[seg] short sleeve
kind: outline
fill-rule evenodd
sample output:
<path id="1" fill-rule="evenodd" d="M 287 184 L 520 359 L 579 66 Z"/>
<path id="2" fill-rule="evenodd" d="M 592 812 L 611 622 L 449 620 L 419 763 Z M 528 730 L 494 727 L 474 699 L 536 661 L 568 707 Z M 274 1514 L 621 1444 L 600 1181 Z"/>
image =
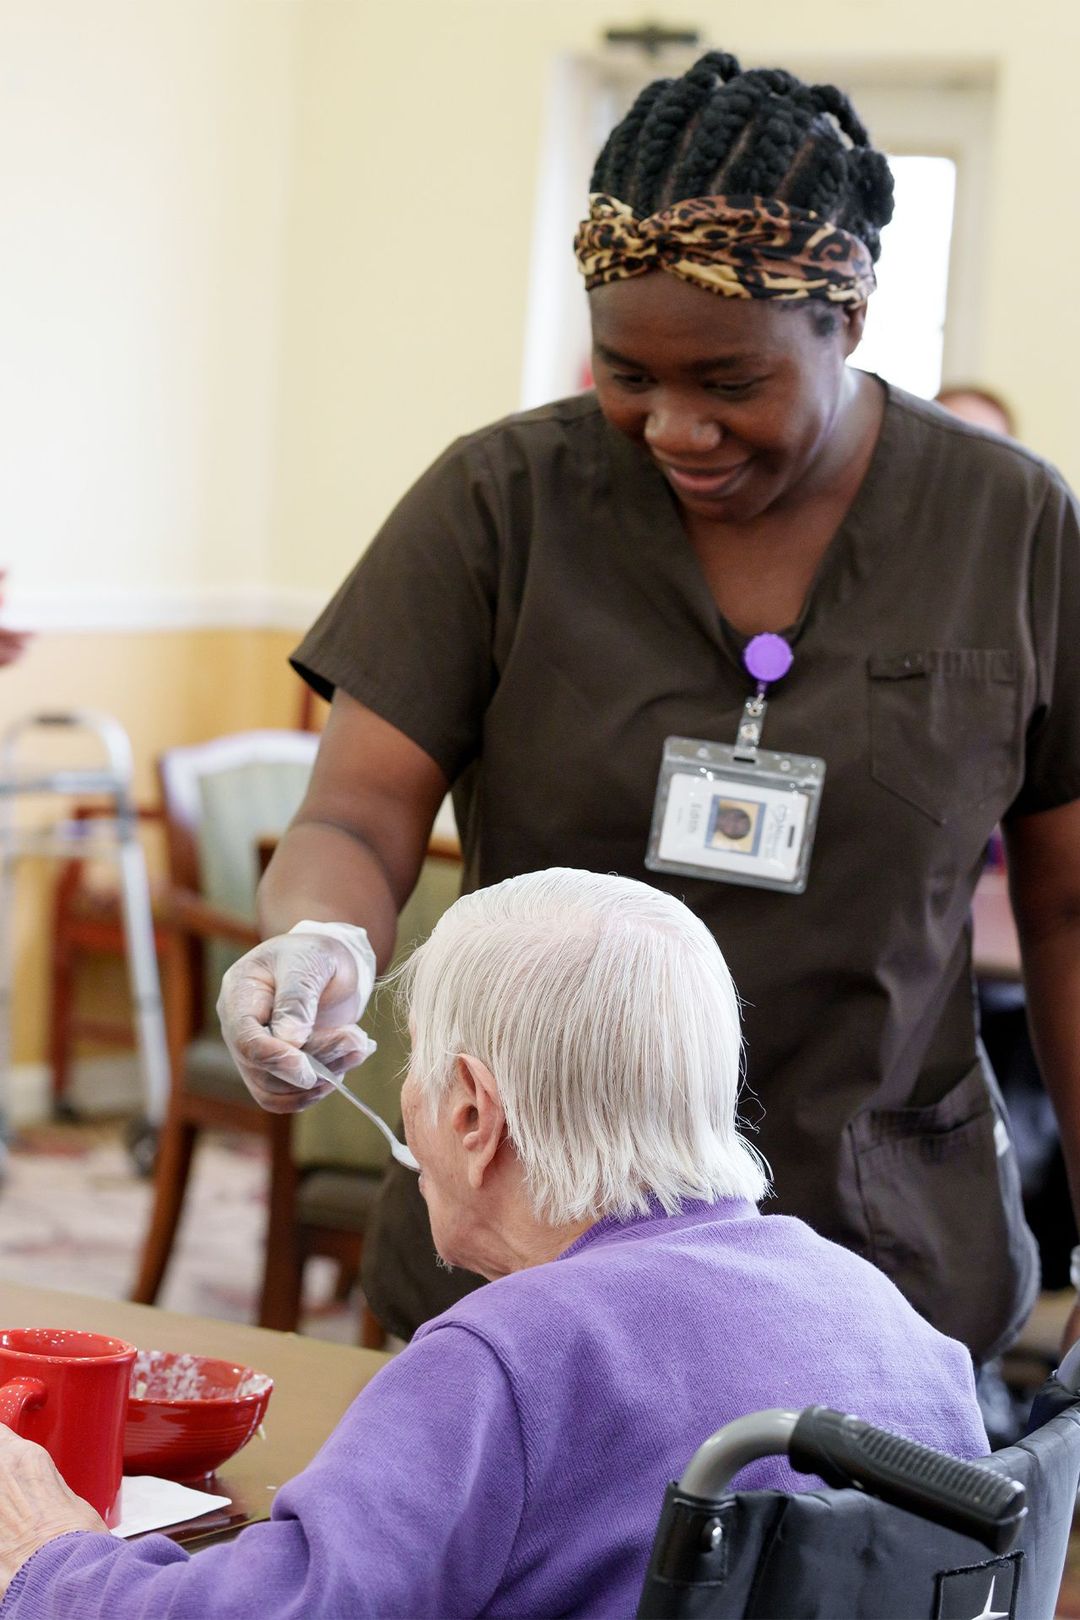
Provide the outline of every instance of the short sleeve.
<path id="1" fill-rule="evenodd" d="M 408 492 L 292 656 L 293 667 L 326 699 L 339 687 L 424 748 L 452 783 L 479 751 L 483 717 L 495 687 L 492 641 L 499 568 L 499 534 L 496 493 L 488 464 L 474 438 L 453 445 Z"/>
<path id="2" fill-rule="evenodd" d="M 1024 783 L 1008 814 L 1021 815 L 1051 809 L 1080 798 L 1080 519 L 1076 499 L 1057 477 L 1051 483 L 1038 523 L 1032 555 L 1029 610 L 1036 668 L 1035 699 L 1027 721 Z"/>

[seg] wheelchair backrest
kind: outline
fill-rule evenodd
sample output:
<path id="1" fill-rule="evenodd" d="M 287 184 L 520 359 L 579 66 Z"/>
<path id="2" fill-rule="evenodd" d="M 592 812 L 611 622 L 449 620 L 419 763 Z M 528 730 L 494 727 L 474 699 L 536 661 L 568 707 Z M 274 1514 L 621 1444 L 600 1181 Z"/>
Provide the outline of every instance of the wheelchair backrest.
<path id="1" fill-rule="evenodd" d="M 805 1493 L 733 1492 L 713 1501 L 670 1487 L 638 1610 L 641 1620 L 843 1620 L 1048 1620 L 1054 1613 L 1080 1475 L 1080 1404 L 1066 1398 L 1051 1417 L 1022 1441 L 987 1458 L 981 1466 L 1024 1485 L 1028 1510 L 1014 1547 L 997 1556 L 978 1541 L 856 1489 L 821 1489 Z"/>

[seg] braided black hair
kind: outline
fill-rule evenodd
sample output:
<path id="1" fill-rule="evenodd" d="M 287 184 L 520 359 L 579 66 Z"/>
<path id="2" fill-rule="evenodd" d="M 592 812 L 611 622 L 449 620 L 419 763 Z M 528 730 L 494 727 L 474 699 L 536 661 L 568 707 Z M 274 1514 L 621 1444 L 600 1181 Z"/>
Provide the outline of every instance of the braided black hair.
<path id="1" fill-rule="evenodd" d="M 736 57 L 711 51 L 680 78 L 659 80 L 647 86 L 605 144 L 593 172 L 591 190 L 615 195 L 642 216 L 691 197 L 722 194 L 736 200 L 767 196 L 815 212 L 861 239 L 875 261 L 880 253 L 880 233 L 893 214 L 893 180 L 885 157 L 874 149 L 848 98 L 833 85 L 809 85 L 780 69 L 742 70 Z"/>

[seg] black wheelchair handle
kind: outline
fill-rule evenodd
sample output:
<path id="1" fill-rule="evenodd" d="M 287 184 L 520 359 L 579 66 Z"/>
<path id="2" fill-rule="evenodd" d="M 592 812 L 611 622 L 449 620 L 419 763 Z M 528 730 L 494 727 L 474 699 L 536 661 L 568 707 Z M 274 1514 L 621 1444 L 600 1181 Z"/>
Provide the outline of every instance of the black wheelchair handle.
<path id="1" fill-rule="evenodd" d="M 882 1499 L 975 1539 L 999 1555 L 1013 1547 L 1027 1511 L 1024 1486 L 979 1462 L 962 1461 L 875 1427 L 854 1416 L 815 1405 L 800 1413 L 788 1445 L 790 1462 L 797 1471 L 820 1475 L 830 1487 L 859 1487 Z"/>

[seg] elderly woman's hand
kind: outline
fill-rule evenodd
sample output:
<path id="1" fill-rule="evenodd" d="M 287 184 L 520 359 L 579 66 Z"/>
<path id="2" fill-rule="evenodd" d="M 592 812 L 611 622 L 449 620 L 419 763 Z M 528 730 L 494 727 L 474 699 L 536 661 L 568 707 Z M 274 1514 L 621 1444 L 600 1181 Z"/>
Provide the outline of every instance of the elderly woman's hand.
<path id="1" fill-rule="evenodd" d="M 0 1598 L 6 1591 L 17 1571 L 36 1551 L 57 1537 L 73 1531 L 107 1532 L 107 1527 L 95 1509 L 68 1489 L 47 1451 L 0 1424 Z"/>

